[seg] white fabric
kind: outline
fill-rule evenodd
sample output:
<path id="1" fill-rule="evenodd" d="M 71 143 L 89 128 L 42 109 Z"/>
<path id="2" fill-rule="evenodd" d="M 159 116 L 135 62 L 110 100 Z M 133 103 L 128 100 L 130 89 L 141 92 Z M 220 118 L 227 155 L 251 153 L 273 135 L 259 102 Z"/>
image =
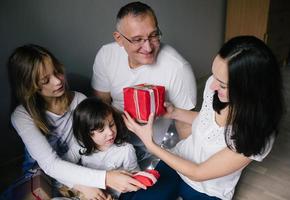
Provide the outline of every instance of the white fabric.
<path id="1" fill-rule="evenodd" d="M 105 180 L 106 172 L 101 170 L 92 170 L 61 159 L 53 149 L 47 139 L 34 124 L 33 120 L 26 110 L 22 105 L 19 105 L 12 114 L 11 121 L 14 127 L 21 138 L 32 158 L 36 160 L 38 164 L 45 173 L 54 178 L 63 182 L 69 182 L 74 184 L 78 184 L 102 188 L 105 188 Z M 62 140 L 67 142 L 71 147 L 75 141 L 72 132 L 72 115 L 75 108 L 82 100 L 86 98 L 82 93 L 75 92 L 74 98 L 69 107 L 67 112 L 62 115 L 57 115 L 50 112 L 46 112 L 47 116 L 51 121 L 51 122 L 56 128 L 53 134 L 60 136 Z"/>
<path id="2" fill-rule="evenodd" d="M 216 124 L 214 116 L 214 111 L 212 107 L 212 103 L 214 91 L 210 90 L 209 86 L 213 79 L 211 76 L 207 81 L 206 85 L 203 98 L 204 98 L 202 108 L 199 114 L 192 124 L 192 133 L 189 137 L 184 140 L 180 141 L 172 151 L 180 156 L 184 158 L 192 161 L 197 164 L 201 163 L 205 161 L 214 154 L 223 149 L 227 147 L 225 142 L 224 133 L 224 127 L 221 127 Z M 200 182 L 196 182 L 191 180 L 185 176 L 181 174 L 179 174 L 184 181 L 193 188 L 198 191 L 209 195 L 218 197 L 222 199 L 232 199 L 234 192 L 235 187 L 240 177 L 242 169 L 226 176 L 206 181 Z M 273 137 L 268 144 L 265 151 L 262 155 L 252 156 L 249 158 L 257 161 L 261 161 L 266 156 L 267 156 L 271 149 L 274 141 Z"/>
<path id="3" fill-rule="evenodd" d="M 81 164 L 86 167 L 99 170 L 107 170 L 105 171 L 114 170 L 124 170 L 133 172 L 138 171 L 140 170 L 138 165 L 134 147 L 130 144 L 129 143 L 125 143 L 118 146 L 114 143 L 110 148 L 105 151 L 98 151 L 87 156 L 85 155 L 80 155 L 79 153 L 80 147 L 77 145 L 74 146 L 73 151 L 68 151 L 69 157 L 74 157 L 74 160 L 78 160 L 81 159 Z M 109 189 L 109 192 L 115 196 L 119 196 L 121 194 L 113 189 Z"/>
<path id="4" fill-rule="evenodd" d="M 190 64 L 183 58 L 170 46 L 161 44 L 161 47 L 155 64 L 149 65 L 145 65 L 132 69 L 129 67 L 128 60 L 128 56 L 125 50 L 116 43 L 111 43 L 102 47 L 96 56 L 93 68 L 92 86 L 95 90 L 105 92 L 110 92 L 113 102 L 113 106 L 122 111 L 124 107 L 123 96 L 123 88 L 126 87 L 144 83 L 165 86 L 166 92 L 166 99 L 171 102 L 177 107 L 189 110 L 195 107 L 196 103 L 196 87 L 195 78 Z M 163 137 L 169 126 L 171 121 L 160 117 L 154 124 L 154 140 L 160 144 Z"/>
<path id="5" fill-rule="evenodd" d="M 104 151 L 99 151 L 87 156 L 82 155 L 81 158 L 81 162 L 83 166 L 87 166 L 87 167 L 95 169 L 104 170 L 123 169 L 129 171 L 136 171 L 140 170 L 138 165 L 134 147 L 130 144 L 129 143 L 125 143 L 120 146 L 113 144 L 108 150 Z"/>

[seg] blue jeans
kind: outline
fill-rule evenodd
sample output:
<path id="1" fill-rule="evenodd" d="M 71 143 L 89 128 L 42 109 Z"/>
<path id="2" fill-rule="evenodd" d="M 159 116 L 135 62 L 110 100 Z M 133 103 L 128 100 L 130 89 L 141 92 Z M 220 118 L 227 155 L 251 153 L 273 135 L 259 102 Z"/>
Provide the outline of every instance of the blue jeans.
<path id="1" fill-rule="evenodd" d="M 122 193 L 118 200 L 146 200 L 150 199 L 151 200 L 175 200 L 179 197 L 181 197 L 185 200 L 216 200 L 220 198 L 209 196 L 203 193 L 197 191 L 192 188 L 182 180 L 175 170 L 171 168 L 166 164 L 162 161 L 160 161 L 155 169 L 160 172 L 160 177 L 156 183 L 156 184 L 151 187 L 149 187 L 145 190 L 141 189 L 136 192 Z"/>

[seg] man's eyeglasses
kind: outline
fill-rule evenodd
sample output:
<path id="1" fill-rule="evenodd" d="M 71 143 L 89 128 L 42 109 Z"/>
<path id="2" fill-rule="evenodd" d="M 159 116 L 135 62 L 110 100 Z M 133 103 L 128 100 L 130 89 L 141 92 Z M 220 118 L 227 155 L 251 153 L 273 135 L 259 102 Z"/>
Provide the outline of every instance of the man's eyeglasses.
<path id="1" fill-rule="evenodd" d="M 148 38 L 137 37 L 132 39 L 127 38 L 127 37 L 120 32 L 118 31 L 122 37 L 123 37 L 129 42 L 134 45 L 138 46 L 142 46 L 147 40 L 151 43 L 155 43 L 160 42 L 160 41 L 162 34 L 160 30 L 158 28 L 157 31 L 148 36 Z"/>

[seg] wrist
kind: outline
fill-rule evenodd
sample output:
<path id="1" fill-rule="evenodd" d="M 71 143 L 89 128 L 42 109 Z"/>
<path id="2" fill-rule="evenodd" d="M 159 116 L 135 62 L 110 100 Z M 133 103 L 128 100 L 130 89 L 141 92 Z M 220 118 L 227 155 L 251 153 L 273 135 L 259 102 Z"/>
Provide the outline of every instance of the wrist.
<path id="1" fill-rule="evenodd" d="M 181 111 L 177 108 L 175 108 L 171 114 L 170 118 L 173 120 L 177 120 L 178 119 L 179 111 Z"/>
<path id="2" fill-rule="evenodd" d="M 153 140 L 149 143 L 145 144 L 146 148 L 152 153 L 154 153 L 154 149 L 158 146 L 159 147 L 159 145 L 157 145 Z"/>
<path id="3" fill-rule="evenodd" d="M 106 171 L 105 174 L 105 187 L 110 186 L 109 183 L 110 178 L 109 177 L 110 175 L 110 171 Z"/>

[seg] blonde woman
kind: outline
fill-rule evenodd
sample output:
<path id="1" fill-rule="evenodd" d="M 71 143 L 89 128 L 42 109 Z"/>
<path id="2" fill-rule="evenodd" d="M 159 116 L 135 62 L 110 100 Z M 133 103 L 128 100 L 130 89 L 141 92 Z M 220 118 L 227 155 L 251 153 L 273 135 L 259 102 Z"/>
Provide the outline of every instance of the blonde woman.
<path id="1" fill-rule="evenodd" d="M 68 152 L 75 142 L 72 132 L 72 119 L 73 111 L 78 104 L 86 98 L 82 93 L 70 91 L 67 86 L 63 66 L 51 52 L 41 46 L 33 45 L 26 45 L 18 48 L 11 55 L 8 62 L 12 87 L 19 103 L 12 114 L 11 119 L 13 126 L 21 138 L 25 146 L 25 158 L 23 166 L 24 171 L 30 169 L 37 163 L 42 170 L 48 175 L 64 183 L 71 183 L 74 185 L 68 185 L 82 191 L 88 199 L 111 199 L 102 193 L 100 189 L 104 189 L 108 186 L 115 189 L 120 192 L 131 191 L 135 191 L 144 186 L 132 178 L 127 172 L 119 171 L 109 171 L 89 169 L 72 163 L 78 161 L 68 158 Z"/>

